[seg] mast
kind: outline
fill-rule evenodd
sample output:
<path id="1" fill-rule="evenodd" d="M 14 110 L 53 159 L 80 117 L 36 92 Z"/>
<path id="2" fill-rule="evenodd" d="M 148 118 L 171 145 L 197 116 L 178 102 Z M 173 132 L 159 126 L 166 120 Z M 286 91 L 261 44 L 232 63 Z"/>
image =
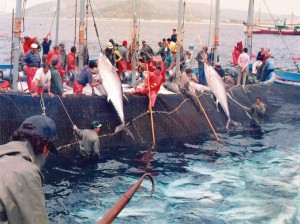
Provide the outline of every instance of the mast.
<path id="1" fill-rule="evenodd" d="M 247 29 L 246 36 L 247 34 L 246 46 L 248 49 L 248 55 L 251 56 L 252 52 L 252 35 L 253 19 L 253 12 L 254 4 L 254 0 L 249 0 L 248 16 L 247 23 Z"/>
<path id="2" fill-rule="evenodd" d="M 133 40 L 131 44 L 131 49 L 128 50 L 131 50 L 133 55 L 132 56 L 132 84 L 134 84 L 136 80 L 136 63 L 137 65 L 136 58 L 136 50 L 138 46 L 137 45 L 137 39 L 138 41 L 137 34 L 138 30 L 137 21 L 137 11 L 139 10 L 136 10 L 138 5 L 137 0 L 134 0 L 133 4 Z"/>
<path id="3" fill-rule="evenodd" d="M 59 35 L 58 37 L 59 31 L 59 25 L 60 9 L 60 0 L 57 0 L 57 6 L 56 13 L 57 11 L 56 16 L 56 32 L 55 41 L 55 45 L 58 45 L 58 41 L 59 37 L 58 39 Z"/>
<path id="4" fill-rule="evenodd" d="M 215 22 L 214 39 L 214 66 L 217 63 L 218 59 L 218 54 L 219 38 L 219 18 L 220 4 L 220 0 L 216 0 L 215 17 Z"/>
<path id="5" fill-rule="evenodd" d="M 17 91 L 18 70 L 19 62 L 20 43 L 21 29 L 22 17 L 21 19 L 22 0 L 16 0 L 16 13 L 14 21 L 13 41 L 13 81 L 12 86 L 15 91 Z"/>
<path id="6" fill-rule="evenodd" d="M 84 42 L 85 24 L 85 0 L 80 0 L 80 14 L 79 31 L 79 55 L 78 53 L 79 61 L 79 69 L 82 70 L 83 66 L 83 58 Z"/>
<path id="7" fill-rule="evenodd" d="M 180 51 L 182 44 L 182 40 L 180 39 L 181 35 L 178 35 L 179 33 L 181 34 L 182 32 L 181 28 L 182 26 L 182 22 L 183 4 L 183 0 L 179 0 L 178 16 L 178 20 L 177 36 L 177 44 L 176 49 L 177 53 L 176 54 L 176 65 L 175 82 L 177 84 L 179 84 L 180 70 Z"/>

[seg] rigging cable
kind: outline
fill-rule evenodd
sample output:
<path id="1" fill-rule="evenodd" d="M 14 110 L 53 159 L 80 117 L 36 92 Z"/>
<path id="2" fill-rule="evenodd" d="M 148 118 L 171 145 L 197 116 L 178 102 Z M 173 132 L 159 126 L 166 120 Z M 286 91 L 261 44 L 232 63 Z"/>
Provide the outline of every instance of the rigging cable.
<path id="1" fill-rule="evenodd" d="M 92 16 L 93 18 L 94 26 L 97 37 L 98 42 L 101 53 L 102 51 L 100 40 L 98 31 L 96 23 L 94 16 L 93 9 L 91 4 L 91 0 L 88 0 L 89 2 L 90 7 Z"/>
<path id="2" fill-rule="evenodd" d="M 192 22 L 195 27 L 195 21 L 190 8 L 188 4 L 188 8 Z M 203 44 L 202 41 L 200 34 L 197 35 L 197 36 L 199 40 L 200 47 L 200 49 Z"/>
<path id="3" fill-rule="evenodd" d="M 280 29 L 278 29 L 280 36 L 281 37 L 283 42 L 287 49 L 292 59 L 292 55 L 290 50 L 283 37 Z M 276 23 L 274 18 L 270 11 L 268 6 L 265 1 L 266 0 L 263 0 L 264 3 L 272 19 L 275 26 L 276 26 Z M 300 69 L 298 64 L 293 60 L 294 64 L 297 69 L 298 72 L 300 72 Z"/>

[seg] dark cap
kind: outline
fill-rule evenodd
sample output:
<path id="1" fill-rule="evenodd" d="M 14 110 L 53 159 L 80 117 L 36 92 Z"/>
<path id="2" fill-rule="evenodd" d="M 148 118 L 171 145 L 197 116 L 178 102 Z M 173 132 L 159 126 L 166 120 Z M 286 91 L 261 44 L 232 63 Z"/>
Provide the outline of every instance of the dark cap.
<path id="1" fill-rule="evenodd" d="M 58 64 L 58 60 L 59 59 L 55 58 L 53 59 L 52 60 L 52 66 L 56 66 Z"/>
<path id="2" fill-rule="evenodd" d="M 35 115 L 24 120 L 19 129 L 21 133 L 30 134 L 36 134 L 51 141 L 53 141 L 57 138 L 57 134 L 56 125 L 53 120 L 45 115 Z M 56 149 L 52 143 L 52 147 L 50 147 L 50 151 L 52 152 L 56 152 Z"/>
<path id="3" fill-rule="evenodd" d="M 146 44 L 146 41 L 144 40 L 143 39 L 142 44 Z"/>
<path id="4" fill-rule="evenodd" d="M 93 69 L 93 67 L 94 69 L 97 65 L 95 61 L 89 61 L 89 65 L 88 63 L 89 68 Z"/>
<path id="5" fill-rule="evenodd" d="M 65 47 L 65 44 L 64 43 L 60 43 L 59 46 L 60 47 Z"/>
<path id="6" fill-rule="evenodd" d="M 101 123 L 97 120 L 93 120 L 95 121 L 91 122 L 91 127 L 95 128 L 99 128 L 103 125 L 101 124 L 99 124 Z"/>

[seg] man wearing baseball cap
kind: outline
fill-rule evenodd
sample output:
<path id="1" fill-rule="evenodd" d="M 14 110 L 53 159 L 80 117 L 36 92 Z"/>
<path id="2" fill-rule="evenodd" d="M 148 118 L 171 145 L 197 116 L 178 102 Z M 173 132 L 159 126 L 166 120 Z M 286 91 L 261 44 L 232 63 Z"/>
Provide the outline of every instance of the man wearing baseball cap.
<path id="1" fill-rule="evenodd" d="M 100 133 L 102 125 L 98 120 L 94 120 L 90 125 L 90 129 L 78 129 L 76 125 L 73 126 L 73 129 L 80 138 L 81 139 L 80 146 L 80 155 L 83 157 L 89 157 L 95 155 L 99 156 L 100 141 L 98 135 Z"/>
<path id="2" fill-rule="evenodd" d="M 42 186 L 43 178 L 41 171 L 40 171 L 45 163 L 49 152 L 57 152 L 53 142 L 57 138 L 56 129 L 56 125 L 52 119 L 44 115 L 36 115 L 26 119 L 21 125 L 13 134 L 9 143 L 0 146 L 0 223 L 49 223 L 48 217 L 46 212 L 45 203 L 45 198 Z"/>
<path id="3" fill-rule="evenodd" d="M 24 66 L 24 70 L 26 74 L 27 78 L 27 83 L 29 91 L 31 90 L 31 86 L 35 73 L 41 65 L 41 59 L 38 50 L 38 46 L 36 43 L 32 43 L 31 46 L 30 51 L 27 52 L 23 59 Z"/>

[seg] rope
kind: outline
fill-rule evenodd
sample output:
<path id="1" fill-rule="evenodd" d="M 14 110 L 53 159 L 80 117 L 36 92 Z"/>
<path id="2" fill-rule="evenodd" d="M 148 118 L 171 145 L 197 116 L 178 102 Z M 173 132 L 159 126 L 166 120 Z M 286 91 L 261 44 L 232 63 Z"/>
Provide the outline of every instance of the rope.
<path id="1" fill-rule="evenodd" d="M 47 21 L 49 17 L 51 4 L 53 2 L 49 1 L 48 6 L 47 5 L 48 12 L 44 22 L 44 24 L 47 24 Z M 45 33 L 46 25 L 45 25 L 42 33 Z"/>
<path id="2" fill-rule="evenodd" d="M 44 101 L 43 94 L 41 94 L 41 96 L 40 105 L 43 112 L 42 115 L 46 115 L 46 111 L 45 113 L 46 109 Z"/>
<path id="3" fill-rule="evenodd" d="M 233 102 L 234 102 L 238 105 L 242 107 L 244 110 L 247 116 L 251 119 L 252 119 L 252 118 L 249 114 L 245 109 L 243 105 L 242 105 L 234 99 L 233 98 L 228 92 L 227 95 Z"/>
<path id="4" fill-rule="evenodd" d="M 191 10 L 188 4 L 188 9 L 191 17 L 192 23 L 195 27 L 195 21 L 193 16 L 191 12 Z M 200 47 L 201 49 L 202 44 L 203 46 L 202 40 L 200 35 L 198 34 L 197 36 L 199 40 Z"/>
<path id="5" fill-rule="evenodd" d="M 96 33 L 99 46 L 101 53 L 102 51 L 101 45 L 100 41 L 97 27 L 94 16 L 93 9 L 91 4 L 91 0 L 89 0 L 89 4 L 90 6 L 91 12 L 93 19 L 94 26 Z"/>
<path id="6" fill-rule="evenodd" d="M 60 96 L 57 95 L 57 97 L 58 97 L 60 102 L 64 109 L 68 117 L 72 124 L 73 126 L 74 124 L 74 123 L 71 118 L 64 105 L 60 97 Z"/>
<path id="7" fill-rule="evenodd" d="M 284 39 L 280 29 L 278 29 L 280 36 L 284 44 L 288 51 L 290 56 L 291 56 L 291 58 L 293 57 L 289 48 L 287 44 Z M 276 26 L 276 23 L 274 18 L 270 11 L 268 6 L 265 1 L 266 0 L 263 0 L 264 3 L 272 19 L 275 26 Z M 299 65 L 296 63 L 297 62 L 293 60 L 295 66 L 299 74 L 300 70 Z"/>
<path id="8" fill-rule="evenodd" d="M 52 28 L 56 15 L 57 11 L 55 11 L 52 21 L 49 31 L 50 33 L 52 29 Z"/>

